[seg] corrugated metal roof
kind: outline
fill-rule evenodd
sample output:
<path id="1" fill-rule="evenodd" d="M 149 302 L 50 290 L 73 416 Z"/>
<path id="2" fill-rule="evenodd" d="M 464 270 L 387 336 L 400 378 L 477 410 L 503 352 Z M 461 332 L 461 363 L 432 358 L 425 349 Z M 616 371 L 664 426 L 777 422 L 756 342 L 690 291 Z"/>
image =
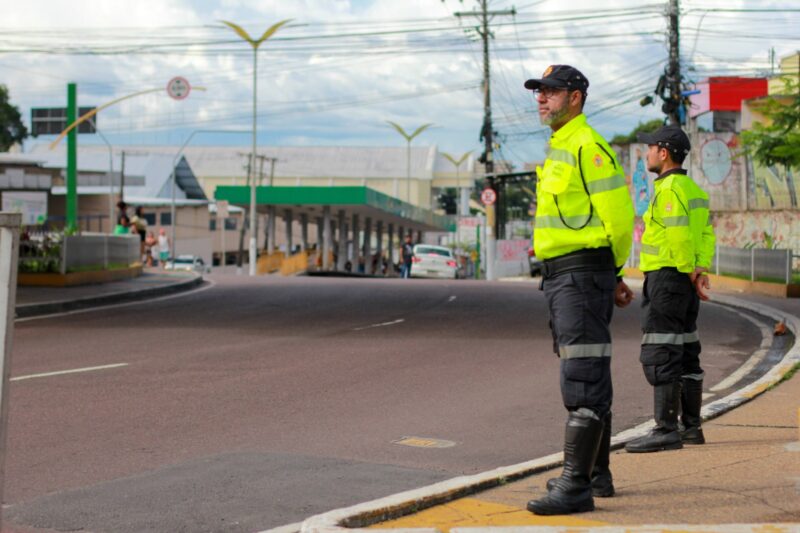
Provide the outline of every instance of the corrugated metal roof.
<path id="1" fill-rule="evenodd" d="M 125 157 L 125 177 L 139 177 L 138 182 L 144 185 L 125 185 L 125 196 L 145 198 L 171 198 L 171 176 L 175 154 L 159 153 L 148 150 L 132 149 Z M 176 198 L 208 200 L 190 165 L 182 157 L 176 166 L 177 180 Z M 78 148 L 78 167 L 80 172 L 91 172 L 104 173 L 109 171 L 109 160 L 108 149 L 103 146 L 92 145 Z M 51 151 L 47 145 L 36 145 L 31 151 L 32 158 L 42 163 L 45 168 L 65 169 L 66 165 L 66 149 L 61 147 Z M 108 186 L 78 186 L 78 194 L 104 194 L 108 192 Z M 113 172 L 119 172 L 121 167 L 121 154 L 115 153 L 113 157 Z"/>

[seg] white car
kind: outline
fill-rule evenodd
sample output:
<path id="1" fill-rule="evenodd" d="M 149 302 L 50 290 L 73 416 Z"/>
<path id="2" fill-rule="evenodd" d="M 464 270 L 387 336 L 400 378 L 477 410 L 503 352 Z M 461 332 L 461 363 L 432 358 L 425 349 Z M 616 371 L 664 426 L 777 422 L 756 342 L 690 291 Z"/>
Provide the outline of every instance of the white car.
<path id="1" fill-rule="evenodd" d="M 180 255 L 174 259 L 168 260 L 165 265 L 165 270 L 182 271 L 192 271 L 202 273 L 210 273 L 210 267 L 206 266 L 202 258 L 192 255 Z"/>
<path id="2" fill-rule="evenodd" d="M 435 278 L 456 279 L 458 276 L 458 267 L 456 259 L 453 253 L 450 249 L 445 247 L 432 245 L 419 244 L 414 246 L 412 260 L 411 277 L 420 278 Z"/>

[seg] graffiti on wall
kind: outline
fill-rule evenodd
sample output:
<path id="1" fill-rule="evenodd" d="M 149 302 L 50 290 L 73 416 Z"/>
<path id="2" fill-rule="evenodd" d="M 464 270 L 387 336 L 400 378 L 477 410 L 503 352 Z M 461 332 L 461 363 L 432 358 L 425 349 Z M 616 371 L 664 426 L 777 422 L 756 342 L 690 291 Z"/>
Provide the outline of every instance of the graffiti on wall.
<path id="1" fill-rule="evenodd" d="M 751 162 L 750 174 L 753 178 L 749 192 L 751 200 L 750 205 L 751 209 L 789 209 L 798 207 L 797 185 L 800 180 L 796 180 L 796 174 L 785 167 L 775 165 L 767 167 Z"/>
<path id="2" fill-rule="evenodd" d="M 742 154 L 738 136 L 733 133 L 700 133 L 695 140 L 690 156 L 691 161 L 688 167 L 692 176 L 698 184 L 702 188 L 709 194 L 711 211 L 738 211 L 747 209 L 747 166 L 745 158 Z"/>
<path id="3" fill-rule="evenodd" d="M 653 173 L 649 172 L 646 167 L 646 155 L 648 148 L 646 144 L 632 144 L 629 149 L 630 174 L 630 186 L 636 215 L 641 216 L 645 213 L 650 202 L 653 190 L 653 181 L 657 176 Z"/>
<path id="4" fill-rule="evenodd" d="M 717 240 L 720 245 L 741 248 L 750 247 L 763 248 L 768 247 L 800 250 L 800 219 L 796 211 L 788 210 L 778 211 L 760 211 L 721 213 L 715 214 L 713 218 Z"/>
<path id="5" fill-rule="evenodd" d="M 800 179 L 797 172 L 778 166 L 766 167 L 755 164 L 744 156 L 738 135 L 734 133 L 714 133 L 704 132 L 698 134 L 694 141 L 689 160 L 683 164 L 694 180 L 709 194 L 711 210 L 715 212 L 796 209 L 800 206 Z M 623 147 L 615 147 L 623 166 L 634 203 L 636 213 L 639 217 L 644 213 L 652 195 L 652 183 L 656 176 L 646 170 L 645 158 L 647 146 L 643 144 L 633 144 Z"/>

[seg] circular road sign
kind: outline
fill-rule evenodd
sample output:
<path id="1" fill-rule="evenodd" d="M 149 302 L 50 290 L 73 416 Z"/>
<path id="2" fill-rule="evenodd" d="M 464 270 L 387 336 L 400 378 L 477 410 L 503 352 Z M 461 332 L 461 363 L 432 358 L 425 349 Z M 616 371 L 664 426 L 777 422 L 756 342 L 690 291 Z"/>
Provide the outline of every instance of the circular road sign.
<path id="1" fill-rule="evenodd" d="M 481 194 L 481 198 L 482 202 L 486 205 L 493 205 L 496 200 L 496 194 L 494 190 L 490 188 L 485 188 Z"/>
<path id="2" fill-rule="evenodd" d="M 191 90 L 191 86 L 186 78 L 180 76 L 176 76 L 169 81 L 166 88 L 169 96 L 176 100 L 182 100 L 188 97 Z"/>

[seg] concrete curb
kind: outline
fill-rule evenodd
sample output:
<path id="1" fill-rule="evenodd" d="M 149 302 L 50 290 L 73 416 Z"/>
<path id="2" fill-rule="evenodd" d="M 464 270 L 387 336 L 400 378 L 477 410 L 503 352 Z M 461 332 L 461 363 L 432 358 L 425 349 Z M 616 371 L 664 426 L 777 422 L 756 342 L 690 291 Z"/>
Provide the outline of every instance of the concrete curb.
<path id="1" fill-rule="evenodd" d="M 671 525 L 663 524 L 624 526 L 513 526 L 514 533 L 690 533 L 694 532 L 701 533 L 789 533 L 796 532 L 797 524 L 785 523 L 767 523 L 763 524 L 734 524 L 712 525 Z M 497 527 L 493 526 L 484 528 L 452 528 L 450 533 L 508 533 L 511 528 Z"/>
<path id="2" fill-rule="evenodd" d="M 348 507 L 334 510 L 307 518 L 299 530 L 304 533 L 323 533 L 367 531 L 364 527 L 375 523 L 415 512 L 518 479 L 561 466 L 564 455 L 560 452 L 545 457 L 469 476 L 462 476 L 431 485 Z M 795 343 L 782 359 L 763 376 L 749 385 L 703 407 L 702 414 L 704 420 L 714 418 L 753 399 L 781 380 L 800 360 L 800 344 L 796 341 L 800 333 L 800 319 L 790 314 L 771 307 L 719 294 L 714 301 L 735 308 L 745 309 L 777 321 L 784 321 L 796 338 Z M 597 530 L 606 533 L 621 531 L 751 531 L 748 525 L 737 525 L 747 529 L 731 529 L 734 524 L 727 524 L 717 529 L 712 526 L 671 526 L 643 526 Z M 617 449 L 629 441 L 645 434 L 655 425 L 650 421 L 622 432 L 612 438 L 612 448 Z M 464 532 L 488 531 L 507 532 L 510 528 L 461 528 L 452 530 Z M 514 531 L 553 533 L 564 528 L 515 528 Z M 384 530 L 394 532 L 439 533 L 436 528 Z M 582 531 L 581 528 L 572 527 L 569 532 Z M 774 531 L 782 531 L 780 524 Z"/>
<path id="3" fill-rule="evenodd" d="M 95 296 L 91 296 L 70 300 L 66 300 L 20 305 L 15 306 L 15 318 L 27 318 L 106 306 L 119 303 L 130 302 L 186 291 L 201 285 L 204 281 L 202 275 L 196 273 L 192 276 L 173 283 L 129 291 L 123 291 Z"/>

